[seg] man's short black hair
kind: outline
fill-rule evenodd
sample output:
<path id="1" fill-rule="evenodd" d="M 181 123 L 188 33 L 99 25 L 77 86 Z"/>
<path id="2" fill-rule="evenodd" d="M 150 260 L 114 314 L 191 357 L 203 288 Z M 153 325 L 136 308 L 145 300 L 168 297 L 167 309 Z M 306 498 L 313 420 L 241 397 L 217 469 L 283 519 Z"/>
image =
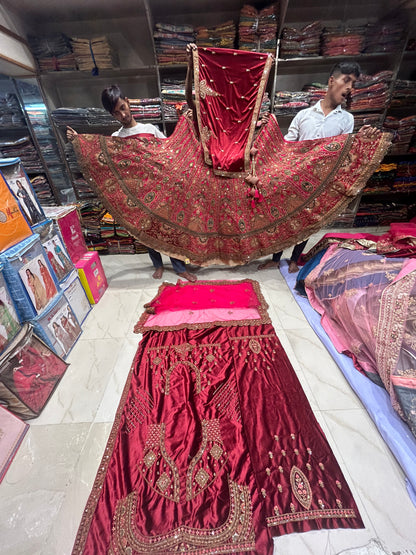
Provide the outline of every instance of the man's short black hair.
<path id="1" fill-rule="evenodd" d="M 329 77 L 333 76 L 337 77 L 342 74 L 347 75 L 354 74 L 357 79 L 360 77 L 361 71 L 360 65 L 356 62 L 341 62 L 335 64 L 331 69 Z"/>
<path id="2" fill-rule="evenodd" d="M 101 98 L 102 104 L 105 110 L 112 114 L 114 110 L 119 99 L 124 99 L 127 97 L 123 93 L 118 85 L 111 85 L 102 91 Z"/>

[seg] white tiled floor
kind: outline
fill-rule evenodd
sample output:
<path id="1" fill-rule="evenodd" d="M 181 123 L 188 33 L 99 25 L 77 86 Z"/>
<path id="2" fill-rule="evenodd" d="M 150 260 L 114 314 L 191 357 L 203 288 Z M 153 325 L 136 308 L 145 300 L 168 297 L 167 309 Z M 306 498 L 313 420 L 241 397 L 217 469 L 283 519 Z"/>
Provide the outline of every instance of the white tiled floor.
<path id="1" fill-rule="evenodd" d="M 108 290 L 89 315 L 83 326 L 83 334 L 69 356 L 70 366 L 42 414 L 30 423 L 30 429 L 0 487 L 0 552 L 9 555 L 63 555 L 70 554 L 81 516 L 101 458 L 129 369 L 140 338 L 131 331 L 143 309 L 143 304 L 153 298 L 160 283 L 151 278 L 152 271 L 149 256 L 143 255 L 103 256 L 102 260 L 109 284 Z M 366 412 L 334 362 L 303 316 L 278 270 L 256 271 L 258 262 L 236 269 L 218 266 L 200 269 L 197 274 L 200 279 L 238 279 L 249 277 L 259 281 L 275 328 L 351 488 L 364 520 L 365 529 L 324 531 L 287 535 L 275 540 L 275 553 L 282 555 L 333 555 L 350 548 L 368 545 L 372 539 L 378 539 L 389 555 L 416 554 L 416 509 L 408 497 L 403 474 Z M 164 281 L 177 282 L 167 258 Z M 322 233 L 310 239 L 309 249 Z"/>

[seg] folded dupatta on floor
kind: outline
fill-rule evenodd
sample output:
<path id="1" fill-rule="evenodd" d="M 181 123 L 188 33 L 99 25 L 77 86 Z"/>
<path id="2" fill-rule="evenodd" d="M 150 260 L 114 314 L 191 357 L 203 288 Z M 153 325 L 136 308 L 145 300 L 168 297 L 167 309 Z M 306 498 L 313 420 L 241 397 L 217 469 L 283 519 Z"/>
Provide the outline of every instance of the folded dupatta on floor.
<path id="1" fill-rule="evenodd" d="M 416 217 L 408 222 L 403 222 L 391 223 L 388 231 L 379 235 L 372 234 L 364 232 L 354 233 L 327 233 L 307 252 L 302 254 L 300 263 L 304 264 L 312 259 L 318 253 L 326 249 L 331 245 L 336 244 L 348 249 L 355 250 L 370 250 L 375 253 L 391 258 L 398 257 L 403 257 L 416 258 Z"/>
<path id="2" fill-rule="evenodd" d="M 207 48 L 194 53 L 196 102 L 198 118 L 199 140 L 192 121 L 182 116 L 171 137 L 164 140 L 141 138 L 111 138 L 95 135 L 78 135 L 73 143 L 80 167 L 89 184 L 94 187 L 106 208 L 139 241 L 163 253 L 204 266 L 216 263 L 232 265 L 242 264 L 301 242 L 337 217 L 361 190 L 384 156 L 390 144 L 390 134 L 384 134 L 373 140 L 358 135 L 346 135 L 300 142 L 285 142 L 275 119 L 272 115 L 253 142 L 258 155 L 250 154 L 255 126 L 271 61 L 269 56 L 259 53 Z M 252 197 L 245 178 L 250 174 L 259 178 L 257 197 Z"/>
<path id="3" fill-rule="evenodd" d="M 305 279 L 305 288 L 311 305 L 322 315 L 321 323 L 337 350 L 352 357 L 357 368 L 374 382 L 385 387 L 390 396 L 393 407 L 408 425 L 412 433 L 416 436 L 416 343 L 415 339 L 416 313 L 416 258 L 388 258 L 369 251 L 347 249 L 332 245 L 323 256 L 321 261 Z"/>
<path id="4" fill-rule="evenodd" d="M 73 552 L 95 555 L 99 553 L 162 554 L 186 553 L 195 555 L 230 553 L 272 554 L 273 550 L 272 536 L 324 528 L 360 528 L 362 522 L 352 495 L 287 357 L 271 325 L 257 282 L 245 280 L 238 282 L 209 282 L 164 284 L 135 329 L 144 334 L 132 366 L 109 439 L 78 533 Z M 212 301 L 217 302 L 215 324 L 199 323 L 198 312 L 209 309 Z M 178 311 L 185 316 L 180 326 L 168 317 Z M 242 316 L 242 309 L 250 309 L 247 321 Z"/>

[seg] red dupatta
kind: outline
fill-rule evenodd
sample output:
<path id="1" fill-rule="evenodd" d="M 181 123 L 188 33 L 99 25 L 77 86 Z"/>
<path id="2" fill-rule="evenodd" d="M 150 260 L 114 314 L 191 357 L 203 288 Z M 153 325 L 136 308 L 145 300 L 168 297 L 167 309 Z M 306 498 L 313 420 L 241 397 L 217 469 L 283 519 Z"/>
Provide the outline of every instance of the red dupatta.
<path id="1" fill-rule="evenodd" d="M 205 163 L 212 165 L 215 174 L 227 176 L 237 175 L 250 169 L 250 150 L 265 88 L 273 61 L 271 54 L 216 48 L 202 48 L 193 51 L 195 90 L 198 123 Z"/>

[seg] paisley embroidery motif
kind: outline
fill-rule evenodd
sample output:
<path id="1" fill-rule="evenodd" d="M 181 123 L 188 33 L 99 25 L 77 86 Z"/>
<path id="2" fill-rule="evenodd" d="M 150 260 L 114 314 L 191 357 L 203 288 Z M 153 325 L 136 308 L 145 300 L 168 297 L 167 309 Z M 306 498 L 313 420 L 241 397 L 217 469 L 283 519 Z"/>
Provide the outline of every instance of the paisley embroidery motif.
<path id="1" fill-rule="evenodd" d="M 293 493 L 296 498 L 303 507 L 308 510 L 310 508 L 312 500 L 312 493 L 309 481 L 303 472 L 297 467 L 293 466 L 290 473 L 290 481 Z"/>

